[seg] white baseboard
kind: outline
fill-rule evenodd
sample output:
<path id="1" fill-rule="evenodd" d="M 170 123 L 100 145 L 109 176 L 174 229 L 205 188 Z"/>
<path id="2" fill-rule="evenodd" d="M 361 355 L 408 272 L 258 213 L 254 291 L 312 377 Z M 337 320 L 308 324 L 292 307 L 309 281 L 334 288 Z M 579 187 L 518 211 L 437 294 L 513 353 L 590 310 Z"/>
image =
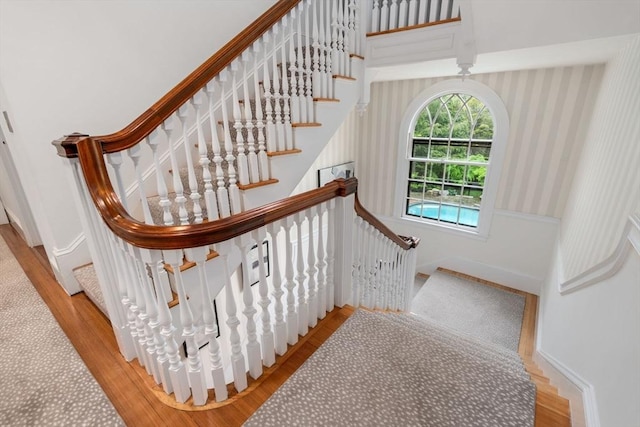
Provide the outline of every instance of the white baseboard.
<path id="1" fill-rule="evenodd" d="M 595 390 L 593 386 L 568 367 L 541 349 L 537 349 L 534 355 L 534 360 L 550 380 L 552 384 L 557 387 L 561 395 L 570 401 L 572 427 L 600 427 L 600 423 L 595 394 Z"/>
<path id="2" fill-rule="evenodd" d="M 466 258 L 454 257 L 438 259 L 431 263 L 417 266 L 416 271 L 422 273 L 431 274 L 439 267 L 445 268 L 485 280 L 486 280 L 536 295 L 540 294 L 542 284 L 542 280 L 538 278 L 511 271 L 475 261 Z"/>

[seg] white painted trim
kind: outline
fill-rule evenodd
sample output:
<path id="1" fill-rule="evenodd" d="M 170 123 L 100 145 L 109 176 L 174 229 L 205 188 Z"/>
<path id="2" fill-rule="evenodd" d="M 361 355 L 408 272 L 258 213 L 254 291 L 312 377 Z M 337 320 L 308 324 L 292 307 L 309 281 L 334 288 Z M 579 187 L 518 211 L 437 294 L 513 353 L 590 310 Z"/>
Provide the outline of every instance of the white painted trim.
<path id="1" fill-rule="evenodd" d="M 507 210 L 499 209 L 495 209 L 494 212 L 495 215 L 499 215 L 505 217 L 510 217 L 515 218 L 521 220 L 532 221 L 541 223 L 556 224 L 560 224 L 561 220 L 554 217 L 538 215 Z"/>
<path id="2" fill-rule="evenodd" d="M 432 274 L 439 267 L 460 272 L 461 273 L 507 286 L 511 288 L 534 294 L 539 295 L 543 283 L 543 279 L 479 262 L 468 258 L 458 257 L 448 257 L 439 259 L 427 264 L 423 264 L 416 266 L 416 271 L 427 274 Z"/>
<path id="3" fill-rule="evenodd" d="M 600 282 L 614 275 L 623 265 L 629 250 L 634 249 L 640 254 L 640 213 L 635 213 L 630 215 L 619 242 L 612 254 L 601 262 L 588 269 L 582 273 L 568 280 L 564 280 L 564 273 L 560 270 L 560 279 L 558 287 L 560 294 L 565 295 L 583 288 Z"/>
<path id="4" fill-rule="evenodd" d="M 409 163 L 406 158 L 410 148 L 412 131 L 420 112 L 432 100 L 448 93 L 461 92 L 474 96 L 486 105 L 491 112 L 494 119 L 494 135 L 491 153 L 491 158 L 485 181 L 485 188 L 481 204 L 478 228 L 474 231 L 462 233 L 476 235 L 485 238 L 489 235 L 497 194 L 500 176 L 505 157 L 510 125 L 508 113 L 501 98 L 489 87 L 476 81 L 468 79 L 464 80 L 456 78 L 436 83 L 423 91 L 417 96 L 413 100 L 406 109 L 399 128 L 397 164 L 396 171 L 396 184 L 394 206 L 394 216 L 404 220 L 410 219 L 404 215 L 403 209 L 405 198 Z M 442 229 L 454 227 L 444 227 L 440 224 L 420 221 L 426 225 Z M 463 231 L 456 226 L 456 230 Z"/>
<path id="5" fill-rule="evenodd" d="M 68 255 L 75 251 L 81 244 L 83 244 L 86 239 L 84 233 L 80 233 L 68 246 L 59 249 L 54 247 L 52 250 L 52 256 L 59 257 Z"/>
<path id="6" fill-rule="evenodd" d="M 537 354 L 548 364 L 579 390 L 582 395 L 582 402 L 584 410 L 585 424 L 586 427 L 600 427 L 600 421 L 595 393 L 595 387 L 591 384 L 565 365 L 538 347 Z M 556 383 L 562 385 L 563 379 L 558 379 Z M 554 376 L 553 370 L 549 372 Z M 550 375 L 546 371 L 545 374 Z M 549 379 L 554 380 L 554 378 Z"/>

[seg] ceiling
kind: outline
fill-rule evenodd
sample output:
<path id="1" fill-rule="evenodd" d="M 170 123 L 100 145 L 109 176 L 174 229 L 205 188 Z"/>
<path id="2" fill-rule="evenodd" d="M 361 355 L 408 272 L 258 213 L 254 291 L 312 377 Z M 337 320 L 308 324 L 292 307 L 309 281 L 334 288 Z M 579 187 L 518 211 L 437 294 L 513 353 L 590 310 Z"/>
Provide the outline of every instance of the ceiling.
<path id="1" fill-rule="evenodd" d="M 467 24 L 472 26 L 471 31 L 478 55 L 472 73 L 483 73 L 523 69 L 542 68 L 582 64 L 607 62 L 634 37 L 640 36 L 640 0 L 468 0 Z M 451 58 L 399 66 L 380 67 L 372 70 L 373 81 L 393 80 L 455 75 L 459 70 L 455 58 Z"/>

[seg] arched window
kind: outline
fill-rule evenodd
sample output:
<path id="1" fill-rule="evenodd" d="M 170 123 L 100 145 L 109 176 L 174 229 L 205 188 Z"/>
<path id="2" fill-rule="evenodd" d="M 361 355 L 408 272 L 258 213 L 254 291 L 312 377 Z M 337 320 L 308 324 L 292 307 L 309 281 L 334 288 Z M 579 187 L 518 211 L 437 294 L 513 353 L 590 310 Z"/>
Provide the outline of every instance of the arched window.
<path id="1" fill-rule="evenodd" d="M 416 98 L 406 113 L 402 131 L 407 139 L 403 149 L 399 166 L 398 185 L 400 217 L 425 223 L 482 235 L 487 234 L 495 199 L 508 128 L 508 118 L 504 106 L 498 96 L 487 87 L 474 81 L 462 81 L 457 79 L 436 84 Z"/>

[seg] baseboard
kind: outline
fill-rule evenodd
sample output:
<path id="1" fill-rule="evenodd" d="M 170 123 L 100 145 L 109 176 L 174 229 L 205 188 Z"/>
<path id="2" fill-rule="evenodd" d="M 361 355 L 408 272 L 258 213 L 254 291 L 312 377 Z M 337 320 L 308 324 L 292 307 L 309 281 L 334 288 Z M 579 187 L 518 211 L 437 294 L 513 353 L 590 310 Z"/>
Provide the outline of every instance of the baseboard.
<path id="1" fill-rule="evenodd" d="M 534 360 L 550 380 L 552 384 L 558 388 L 560 394 L 570 401 L 572 427 L 600 427 L 600 423 L 595 394 L 595 390 L 593 386 L 568 367 L 541 349 L 537 349 L 533 357 Z"/>
<path id="2" fill-rule="evenodd" d="M 542 279 L 522 274 L 464 258 L 453 257 L 440 259 L 432 263 L 417 266 L 416 270 L 422 273 L 430 275 L 439 267 L 455 271 L 509 287 L 515 289 L 537 295 L 539 295 L 542 284 Z"/>

